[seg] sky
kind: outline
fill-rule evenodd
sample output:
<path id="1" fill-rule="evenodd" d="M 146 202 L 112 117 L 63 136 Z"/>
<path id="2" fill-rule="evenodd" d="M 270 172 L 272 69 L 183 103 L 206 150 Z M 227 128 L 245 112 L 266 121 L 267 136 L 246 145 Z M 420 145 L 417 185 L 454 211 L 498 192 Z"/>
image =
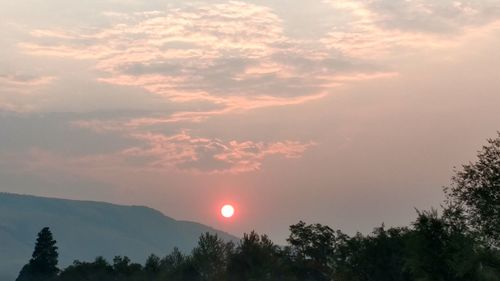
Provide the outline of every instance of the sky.
<path id="1" fill-rule="evenodd" d="M 97 0 L 79 1 L 53 0 L 0 1 L 0 191 L 65 198 L 151 206 L 176 219 L 201 222 L 237 235 L 255 230 L 283 244 L 288 234 L 288 226 L 301 220 L 326 224 L 349 233 L 368 233 L 382 222 L 389 226 L 408 225 L 415 217 L 415 209 L 439 207 L 443 199 L 442 187 L 448 184 L 454 168 L 473 160 L 478 149 L 500 129 L 500 1 L 496 0 L 259 0 L 237 1 Z M 236 213 L 232 220 L 222 219 L 218 211 L 225 202 L 235 205 Z"/>

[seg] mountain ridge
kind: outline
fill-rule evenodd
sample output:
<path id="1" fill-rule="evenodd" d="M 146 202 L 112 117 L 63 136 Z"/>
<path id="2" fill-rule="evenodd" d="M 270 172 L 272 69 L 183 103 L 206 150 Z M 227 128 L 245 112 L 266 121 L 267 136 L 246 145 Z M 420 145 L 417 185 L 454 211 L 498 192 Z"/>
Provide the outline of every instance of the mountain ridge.
<path id="1" fill-rule="evenodd" d="M 58 243 L 60 258 L 60 265 L 64 267 L 72 263 L 74 259 L 92 260 L 99 255 L 109 259 L 116 255 L 127 255 L 134 261 L 143 262 L 148 255 L 153 253 L 162 257 L 176 247 L 185 252 L 189 252 L 196 244 L 199 235 L 205 232 L 217 233 L 224 240 L 237 241 L 237 237 L 209 226 L 194 222 L 174 219 L 155 209 L 145 206 L 133 205 L 129 206 L 97 201 L 65 199 L 0 192 L 0 250 L 0 280 L 12 280 L 20 269 L 30 258 L 33 248 L 37 232 L 43 227 L 47 226 L 51 228 Z"/>

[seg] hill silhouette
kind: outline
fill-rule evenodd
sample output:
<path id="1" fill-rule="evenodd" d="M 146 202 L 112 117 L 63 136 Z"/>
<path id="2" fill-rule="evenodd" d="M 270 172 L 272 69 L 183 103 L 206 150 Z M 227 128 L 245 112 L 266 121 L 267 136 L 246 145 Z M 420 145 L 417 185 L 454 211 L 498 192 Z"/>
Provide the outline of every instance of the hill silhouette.
<path id="1" fill-rule="evenodd" d="M 0 193 L 0 251 L 0 279 L 5 281 L 14 280 L 22 266 L 30 256 L 32 252 L 36 233 L 45 226 L 49 226 L 56 236 L 60 251 L 60 265 L 70 265 L 75 259 L 84 260 L 93 260 L 97 255 L 110 259 L 117 255 L 126 255 L 135 261 L 142 262 L 152 253 L 163 255 L 170 252 L 174 247 L 178 247 L 181 251 L 188 252 L 195 246 L 200 235 L 206 232 L 217 234 L 225 240 L 238 240 L 237 237 L 198 223 L 186 221 L 179 221 L 169 217 L 154 209 L 141 206 L 124 206 L 101 202 L 69 200 L 4 193 Z"/>

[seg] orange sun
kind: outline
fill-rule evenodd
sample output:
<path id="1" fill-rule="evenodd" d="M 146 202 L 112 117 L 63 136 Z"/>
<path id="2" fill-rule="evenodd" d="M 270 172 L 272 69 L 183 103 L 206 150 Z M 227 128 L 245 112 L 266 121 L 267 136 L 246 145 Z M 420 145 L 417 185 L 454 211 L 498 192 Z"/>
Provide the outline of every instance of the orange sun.
<path id="1" fill-rule="evenodd" d="M 221 209 L 221 213 L 223 217 L 227 218 L 231 218 L 234 214 L 235 211 L 233 206 L 228 204 L 225 204 Z"/>

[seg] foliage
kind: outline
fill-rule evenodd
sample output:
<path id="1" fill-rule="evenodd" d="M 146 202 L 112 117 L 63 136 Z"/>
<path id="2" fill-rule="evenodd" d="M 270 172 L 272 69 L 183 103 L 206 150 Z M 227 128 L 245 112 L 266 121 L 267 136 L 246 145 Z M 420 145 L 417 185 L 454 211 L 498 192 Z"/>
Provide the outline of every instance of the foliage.
<path id="1" fill-rule="evenodd" d="M 297 281 L 301 280 L 356 281 L 462 281 L 470 280 L 485 281 L 500 281 L 500 252 L 482 245 L 466 233 L 459 232 L 434 211 L 418 212 L 418 218 L 410 228 L 387 228 L 383 225 L 374 229 L 372 234 L 365 236 L 359 233 L 350 236 L 320 224 L 309 225 L 303 222 L 290 226 L 291 231 L 288 245 L 284 247 L 277 246 L 265 235 L 259 235 L 254 232 L 245 235 L 236 247 L 230 242 L 225 242 L 216 235 L 206 233 L 201 236 L 197 246 L 190 255 L 186 255 L 175 249 L 163 258 L 153 255 L 149 256 L 143 266 L 132 262 L 126 257 L 118 256 L 110 263 L 100 256 L 92 262 L 84 262 L 76 261 L 51 279 L 42 279 L 27 275 L 29 281 L 189 281 L 207 280 L 228 281 Z"/>
<path id="2" fill-rule="evenodd" d="M 372 235 L 364 236 L 359 233 L 353 237 L 349 237 L 344 234 L 338 240 L 336 254 L 337 258 L 335 264 L 335 280 L 377 280 L 400 281 L 411 280 L 409 274 L 404 265 L 404 261 L 406 253 L 405 248 L 405 241 L 407 240 L 409 231 L 407 228 L 391 228 L 386 230 L 384 224 L 382 226 L 374 229 Z"/>
<path id="3" fill-rule="evenodd" d="M 456 171 L 452 179 L 452 184 L 444 189 L 447 198 L 446 215 L 456 225 L 463 225 L 462 229 L 469 230 L 482 240 L 487 246 L 500 248 L 500 131 L 497 138 L 488 140 L 488 145 L 483 146 L 482 150 L 478 152 L 477 161 L 462 166 L 462 169 Z"/>
<path id="4" fill-rule="evenodd" d="M 292 255 L 292 259 L 296 273 L 301 280 L 330 280 L 333 272 L 332 263 L 332 259 L 335 252 L 336 233 L 330 227 L 319 224 L 307 225 L 301 221 L 297 224 L 290 226 L 290 237 L 286 240 L 289 242 Z"/>
<path id="5" fill-rule="evenodd" d="M 249 234 L 245 234 L 236 249 L 232 254 L 229 261 L 228 270 L 228 280 L 234 281 L 241 280 L 263 281 L 272 280 L 290 280 L 287 276 L 287 272 L 282 259 L 283 255 L 279 247 L 272 242 L 265 234 L 260 236 L 255 232 L 253 231 Z"/>
<path id="6" fill-rule="evenodd" d="M 206 281 L 215 281 L 224 279 L 229 256 L 233 247 L 231 243 L 227 244 L 215 234 L 214 236 L 208 232 L 200 236 L 197 247 L 194 248 L 192 254 L 192 262 L 198 274 L 199 280 Z"/>
<path id="7" fill-rule="evenodd" d="M 56 243 L 49 228 L 45 227 L 38 233 L 34 251 L 28 264 L 23 267 L 16 281 L 39 281 L 52 280 L 56 277 L 59 270 L 57 266 L 58 262 L 58 255 Z"/>

